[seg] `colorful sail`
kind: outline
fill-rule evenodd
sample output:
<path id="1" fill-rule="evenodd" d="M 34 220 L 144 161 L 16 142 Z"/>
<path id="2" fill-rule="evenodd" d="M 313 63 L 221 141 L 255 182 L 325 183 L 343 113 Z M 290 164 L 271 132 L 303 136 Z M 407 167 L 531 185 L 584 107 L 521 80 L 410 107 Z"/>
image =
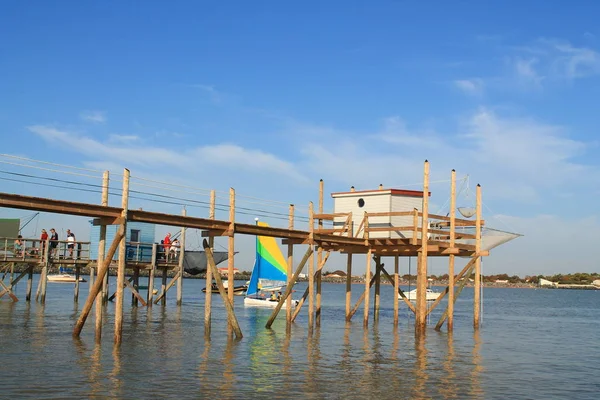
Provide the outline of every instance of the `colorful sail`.
<path id="1" fill-rule="evenodd" d="M 255 295 L 267 285 L 285 284 L 287 280 L 287 263 L 277 243 L 275 238 L 264 236 L 257 236 L 256 245 L 256 257 L 254 266 L 247 291 L 247 295 Z M 257 222 L 258 225 L 268 227 L 269 225 L 264 222 Z"/>

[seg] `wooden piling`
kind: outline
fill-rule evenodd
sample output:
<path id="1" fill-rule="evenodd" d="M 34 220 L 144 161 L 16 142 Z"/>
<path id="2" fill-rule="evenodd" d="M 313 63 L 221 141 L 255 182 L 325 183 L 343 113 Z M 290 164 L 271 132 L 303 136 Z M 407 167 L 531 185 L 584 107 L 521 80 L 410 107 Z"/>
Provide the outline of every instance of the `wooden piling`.
<path id="1" fill-rule="evenodd" d="M 320 325 L 321 319 L 321 290 L 322 292 L 321 284 L 322 272 L 321 274 L 323 251 L 322 246 L 319 244 L 317 252 L 317 265 L 319 273 L 316 276 L 316 307 L 315 322 L 317 327 L 321 326 Z M 323 215 L 324 209 L 323 199 L 324 185 L 323 179 L 320 179 L 319 188 L 319 200 L 318 213 Z M 320 217 L 318 220 L 318 231 L 321 232 L 323 228 L 323 221 Z"/>
<path id="2" fill-rule="evenodd" d="M 91 309 L 95 299 L 98 306 L 98 296 L 101 290 L 103 283 L 103 275 L 107 273 L 109 266 L 116 251 L 124 235 L 124 230 L 122 226 L 117 232 L 113 241 L 102 264 L 98 270 L 97 278 L 78 319 L 75 325 L 73 332 L 73 337 L 79 337 L 79 336 Z M 96 342 L 100 341 L 98 334 L 96 337 Z"/>
<path id="3" fill-rule="evenodd" d="M 229 221 L 230 223 L 228 239 L 228 297 L 232 304 L 234 304 L 234 258 L 235 252 L 234 243 L 235 221 L 235 190 L 232 188 L 230 188 L 229 215 Z"/>
<path id="4" fill-rule="evenodd" d="M 103 304 L 107 301 L 108 291 L 108 267 L 105 273 L 101 275 L 101 267 L 105 260 L 106 238 L 106 225 L 100 225 L 99 232 L 98 252 L 96 266 L 96 280 L 101 282 L 101 294 L 96 294 L 95 315 L 95 340 L 97 344 L 101 342 L 103 319 Z M 105 171 L 103 175 L 101 206 L 108 206 L 109 184 L 109 172 Z M 90 283 L 90 296 L 92 296 L 92 288 L 94 284 Z M 112 260 L 113 256 L 110 256 L 108 265 L 109 265 Z"/>
<path id="5" fill-rule="evenodd" d="M 366 257 L 365 283 L 364 300 L 364 306 L 363 325 L 364 327 L 368 326 L 369 307 L 370 293 L 370 286 L 373 284 L 370 282 L 371 278 L 371 266 L 372 250 L 370 247 L 368 239 L 369 239 L 369 227 L 368 214 L 365 210 L 364 215 L 364 236 L 366 245 L 369 246 Z"/>
<path id="6" fill-rule="evenodd" d="M 345 313 L 346 321 L 349 321 L 349 317 L 351 309 L 351 302 L 352 280 L 352 252 L 347 255 L 347 265 L 346 288 L 346 304 Z"/>
<path id="7" fill-rule="evenodd" d="M 454 284 L 455 286 L 454 276 L 455 258 L 454 254 L 449 254 L 449 265 L 448 274 L 449 278 L 448 285 L 448 302 L 447 311 L 448 315 L 447 322 L 447 326 L 448 332 L 453 332 L 454 295 Z M 455 242 L 455 229 L 456 223 L 455 219 L 456 215 L 456 173 L 454 168 L 451 173 L 451 185 L 450 208 L 450 248 L 454 248 Z"/>
<path id="8" fill-rule="evenodd" d="M 424 164 L 423 199 L 422 208 L 421 231 L 421 241 L 422 245 L 418 259 L 417 278 L 417 293 L 415 327 L 415 334 L 424 333 L 426 328 L 426 314 L 427 310 L 426 301 L 427 277 L 428 238 L 428 212 L 429 190 L 429 162 L 426 160 Z"/>
<path id="9" fill-rule="evenodd" d="M 127 221 L 127 216 L 129 192 L 129 186 L 130 172 L 128 169 L 124 169 L 122 195 L 122 211 L 121 215 L 122 219 L 121 223 L 121 227 L 124 233 L 119 246 L 118 269 L 117 273 L 116 302 L 115 308 L 114 341 L 115 345 L 120 345 L 122 341 L 123 309 L 123 301 L 125 281 L 126 257 L 126 243 Z"/>
<path id="10" fill-rule="evenodd" d="M 154 283 L 156 266 L 157 254 L 157 249 L 158 245 L 155 243 L 153 243 L 152 248 L 152 255 L 149 274 L 148 281 L 147 303 L 147 307 L 152 307 L 153 302 L 154 290 Z"/>
<path id="11" fill-rule="evenodd" d="M 399 302 L 398 296 L 399 284 L 399 257 L 397 254 L 394 258 L 394 290 L 393 305 L 394 311 L 393 322 L 394 326 L 398 326 Z"/>
<path id="12" fill-rule="evenodd" d="M 205 328 L 205 337 L 210 337 L 211 329 L 211 314 L 212 292 L 211 288 L 212 282 L 212 272 L 211 268 L 207 268 L 206 274 L 205 285 L 206 288 L 205 299 L 204 328 Z M 215 214 L 216 194 L 215 190 L 211 190 L 210 195 L 209 219 L 215 220 Z M 210 235 L 209 240 L 209 246 L 212 252 L 214 246 L 214 237 Z"/>
<path id="13" fill-rule="evenodd" d="M 45 304 L 47 281 L 48 270 L 50 263 L 50 258 L 49 239 L 47 239 L 45 244 L 43 256 L 43 263 L 42 272 L 40 278 L 40 303 Z M 37 299 L 37 294 L 36 297 Z"/>
<path id="14" fill-rule="evenodd" d="M 31 301 L 32 288 L 33 284 L 33 265 L 29 265 L 27 266 L 28 270 L 28 275 L 26 291 L 26 301 L 29 302 Z"/>
<path id="15" fill-rule="evenodd" d="M 476 253 L 475 273 L 474 282 L 474 328 L 478 330 L 480 325 L 481 291 L 481 256 L 480 254 L 481 248 L 481 187 L 478 183 L 476 190 L 476 245 L 475 243 Z"/>
<path id="16" fill-rule="evenodd" d="M 289 243 L 287 247 L 287 282 L 286 286 L 291 287 L 293 267 L 293 244 Z M 292 314 L 292 296 L 288 296 L 286 299 L 286 332 L 291 332 Z M 289 212 L 288 229 L 293 231 L 294 225 L 294 205 L 290 204 L 289 208 Z"/>
<path id="17" fill-rule="evenodd" d="M 180 237 L 180 247 L 178 253 L 179 257 L 178 262 L 179 278 L 177 282 L 177 292 L 176 297 L 177 295 L 176 303 L 178 306 L 182 306 L 182 293 L 184 266 L 184 259 L 186 236 L 186 228 L 182 226 Z M 182 211 L 182 216 L 186 216 L 186 210 L 184 207 Z"/>
<path id="18" fill-rule="evenodd" d="M 74 297 L 74 302 L 78 304 L 79 290 L 80 268 L 80 266 L 76 265 L 75 265 L 75 278 Z"/>
<path id="19" fill-rule="evenodd" d="M 307 297 L 308 299 L 309 288 L 307 287 L 295 308 L 292 317 L 292 321 L 294 321 L 299 313 L 306 300 Z M 323 260 L 322 259 L 321 267 L 325 264 L 329 256 L 330 252 L 331 251 L 328 251 L 325 256 Z M 317 270 L 315 273 L 315 277 L 320 274 L 320 270 L 319 272 L 318 267 L 317 265 Z M 303 261 L 299 267 L 301 272 L 301 267 L 305 266 L 304 265 L 305 261 L 303 259 Z"/>
<path id="20" fill-rule="evenodd" d="M 232 330 L 236 337 L 236 338 L 241 339 L 243 336 L 236 317 L 234 312 L 233 303 L 229 298 L 228 294 L 226 293 L 219 273 L 216 267 L 213 256 L 212 251 L 206 239 L 203 241 L 203 245 L 206 255 L 208 267 L 212 270 L 219 292 L 223 300 L 227 313 L 228 325 Z M 207 288 L 207 293 L 211 289 Z"/>
<path id="21" fill-rule="evenodd" d="M 162 306 L 166 306 L 167 294 L 167 271 L 168 273 L 167 267 L 162 267 L 162 271 L 161 290 L 161 296 L 160 300 Z M 159 301 L 158 297 L 156 301 Z"/>
<path id="22" fill-rule="evenodd" d="M 313 204 L 311 201 L 309 204 L 309 244 L 312 250 L 309 261 L 308 270 L 308 287 L 309 291 L 308 294 L 309 298 L 308 307 L 308 321 L 309 331 L 312 331 L 314 324 L 314 211 Z"/>
<path id="23" fill-rule="evenodd" d="M 138 291 L 139 287 L 139 268 L 134 266 L 133 270 L 133 274 L 132 278 L 133 282 L 132 285 L 135 290 Z M 132 292 L 131 299 L 131 305 L 137 307 L 138 305 L 138 300 L 136 295 Z"/>
<path id="24" fill-rule="evenodd" d="M 379 319 L 380 303 L 380 296 L 381 280 L 380 267 L 381 263 L 380 256 L 375 256 L 376 268 L 375 281 L 375 285 L 374 308 L 374 321 L 377 321 Z"/>

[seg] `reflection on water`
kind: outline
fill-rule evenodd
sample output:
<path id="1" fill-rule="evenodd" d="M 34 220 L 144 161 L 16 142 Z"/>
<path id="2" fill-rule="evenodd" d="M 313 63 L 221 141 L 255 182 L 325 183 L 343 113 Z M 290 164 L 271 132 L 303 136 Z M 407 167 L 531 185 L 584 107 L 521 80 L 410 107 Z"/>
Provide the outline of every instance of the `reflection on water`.
<path id="1" fill-rule="evenodd" d="M 107 304 L 103 340 L 99 346 L 94 343 L 94 323 L 88 321 L 80 339 L 72 339 L 71 331 L 77 315 L 72 300 L 72 288 L 52 285 L 46 304 L 0 301 L 0 341 L 3 396 L 9 398 L 164 398 L 168 397 L 215 398 L 345 398 L 354 399 L 445 398 L 510 398 L 517 382 L 521 398 L 551 398 L 553 392 L 540 393 L 539 379 L 556 392 L 576 384 L 578 392 L 570 398 L 582 398 L 591 391 L 596 376 L 577 363 L 584 359 L 588 365 L 600 357 L 600 351 L 590 344 L 600 339 L 600 324 L 590 316 L 597 307 L 597 295 L 577 292 L 578 302 L 566 301 L 549 309 L 547 301 L 539 298 L 548 292 L 522 291 L 496 292 L 504 296 L 493 303 L 493 293 L 487 294 L 486 327 L 477 333 L 471 329 L 472 301 L 457 302 L 454 333 L 434 332 L 430 326 L 426 335 L 415 337 L 413 324 L 404 315 L 399 326 L 393 324 L 393 287 L 382 286 L 381 312 L 378 322 L 365 329 L 360 322 L 344 321 L 345 286 L 324 284 L 322 325 L 310 331 L 307 326 L 307 315 L 301 315 L 287 333 L 285 318 L 278 318 L 270 331 L 263 328 L 272 310 L 250 309 L 236 303 L 236 313 L 245 338 L 238 340 L 229 336 L 225 308 L 217 296 L 213 302 L 212 335 L 209 341 L 204 338 L 203 297 L 194 298 L 177 307 L 172 299 L 166 306 L 146 307 L 126 307 L 122 347 L 113 346 L 114 303 Z M 559 329 L 540 329 L 540 317 L 532 317 L 532 306 L 548 321 L 569 320 Z M 539 343 L 553 350 L 552 356 L 534 350 Z M 195 282 L 186 283 L 186 289 L 193 291 Z M 40 377 L 51 377 L 40 386 Z M 523 296 L 512 298 L 508 306 L 506 296 Z M 554 290 L 553 296 L 567 296 Z M 571 343 L 564 352 L 562 343 Z M 580 375 L 587 382 L 577 383 Z"/>

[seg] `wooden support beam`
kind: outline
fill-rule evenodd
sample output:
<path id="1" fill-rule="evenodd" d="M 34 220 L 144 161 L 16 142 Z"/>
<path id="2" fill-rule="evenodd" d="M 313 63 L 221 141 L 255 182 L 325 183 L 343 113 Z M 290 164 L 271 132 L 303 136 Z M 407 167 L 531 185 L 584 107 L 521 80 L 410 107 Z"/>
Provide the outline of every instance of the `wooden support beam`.
<path id="1" fill-rule="evenodd" d="M 286 287 L 286 291 L 280 299 L 278 303 L 266 324 L 266 328 L 270 329 L 282 306 L 284 301 L 288 299 L 293 290 L 293 286 L 294 286 L 301 272 L 305 265 L 313 254 L 314 250 L 310 245 L 304 256 L 295 271 L 294 274 L 290 280 L 290 283 Z M 292 317 L 292 321 L 296 318 L 297 313 L 296 311 Z M 300 310 L 297 306 L 295 311 Z"/>
<path id="2" fill-rule="evenodd" d="M 479 254 L 481 247 L 481 210 L 482 206 L 481 199 L 481 186 L 478 184 L 476 188 L 476 253 L 477 253 L 475 266 L 474 289 L 474 310 L 473 319 L 474 329 L 479 329 L 481 318 L 480 312 L 481 306 L 481 258 Z"/>
<path id="3" fill-rule="evenodd" d="M 74 202 L 27 196 L 4 193 L 0 193 L 0 206 L 3 207 L 30 210 L 53 213 L 89 217 L 107 217 L 118 218 L 121 214 L 121 209 L 114 207 L 106 207 L 98 205 Z"/>
<path id="4" fill-rule="evenodd" d="M 33 284 L 33 265 L 28 265 L 27 268 L 28 273 L 28 277 L 26 291 L 26 301 L 29 302 L 31 301 L 32 288 Z"/>
<path id="5" fill-rule="evenodd" d="M 453 331 L 454 301 L 454 278 L 455 256 L 450 253 L 449 260 L 449 266 L 448 273 L 449 277 L 448 286 L 448 304 L 447 309 L 448 321 L 447 325 L 448 333 Z M 450 231 L 449 235 L 450 242 L 450 246 L 454 247 L 455 243 L 456 213 L 456 171 L 453 169 L 451 173 L 451 185 L 450 208 L 450 219 L 449 223 Z"/>
<path id="6" fill-rule="evenodd" d="M 352 260 L 353 256 L 350 252 L 347 256 L 347 265 L 346 288 L 346 304 L 345 313 L 346 321 L 349 321 L 349 317 L 351 309 L 351 302 L 352 280 Z"/>
<path id="7" fill-rule="evenodd" d="M 75 279 L 74 298 L 74 302 L 77 303 L 78 303 L 79 290 L 79 283 L 81 268 L 79 265 L 75 265 Z"/>
<path id="8" fill-rule="evenodd" d="M 467 270 L 466 275 L 462 280 L 459 285 L 455 292 L 455 295 L 454 302 L 456 302 L 456 300 L 460 294 L 462 290 L 472 273 L 475 268 L 474 264 Z M 448 315 L 447 310 L 443 313 L 435 327 L 435 330 L 439 331 L 441 328 Z"/>
<path id="9" fill-rule="evenodd" d="M 158 247 L 157 243 L 153 243 L 152 248 L 152 256 L 149 274 L 148 278 L 147 307 L 152 307 L 153 302 L 154 290 L 154 283 L 156 266 L 157 254 L 157 247 Z"/>
<path id="10" fill-rule="evenodd" d="M 394 313 L 393 320 L 394 326 L 397 326 L 399 318 L 398 319 L 399 309 L 398 290 L 400 289 L 399 284 L 399 256 L 395 255 L 394 258 L 394 292 L 395 294 L 393 299 L 393 303 Z"/>
<path id="11" fill-rule="evenodd" d="M 314 207 L 312 201 L 309 204 L 309 242 L 310 246 L 313 251 L 310 256 L 308 270 L 309 279 L 308 284 L 309 293 L 308 316 L 308 320 L 309 332 L 312 332 L 314 325 L 314 246 Z"/>
<path id="12" fill-rule="evenodd" d="M 293 244 L 288 244 L 287 253 L 287 281 L 286 286 L 289 287 L 293 285 L 291 283 L 293 271 Z M 288 296 L 286 299 L 286 331 L 288 334 L 291 332 L 292 314 L 292 297 Z M 294 213 L 295 209 L 293 204 L 290 204 L 289 208 L 288 229 L 292 230 L 294 227 Z"/>
<path id="13" fill-rule="evenodd" d="M 175 275 L 168 284 L 169 285 L 163 285 L 162 291 L 159 295 L 154 301 L 154 304 L 158 304 L 158 302 L 162 300 L 164 302 L 167 293 L 175 284 L 180 277 L 180 275 L 178 271 Z M 165 274 L 162 276 L 164 277 L 167 275 Z M 166 268 L 164 268 L 164 271 L 166 271 Z"/>
<path id="14" fill-rule="evenodd" d="M 73 337 L 79 337 L 86 320 L 91 310 L 93 303 L 100 291 L 104 280 L 104 276 L 107 272 L 113 257 L 124 235 L 124 230 L 122 226 L 119 228 L 102 264 L 98 267 L 97 278 L 83 308 L 74 328 L 73 333 Z"/>
<path id="15" fill-rule="evenodd" d="M 398 288 L 396 293 L 400 295 L 402 299 L 412 312 L 416 314 L 416 309 L 415 307 L 400 288 Z M 383 268 L 382 266 L 381 271 L 389 282 L 394 285 L 394 281 L 384 267 Z"/>
<path id="16" fill-rule="evenodd" d="M 184 259 L 185 254 L 186 234 L 186 228 L 182 226 L 179 240 L 180 244 L 178 255 L 179 256 L 178 263 L 179 278 L 177 282 L 177 293 L 176 302 L 177 306 L 182 306 L 183 286 Z M 186 211 L 185 206 L 182 211 L 182 216 L 186 216 Z"/>
<path id="17" fill-rule="evenodd" d="M 429 162 L 426 160 L 424 164 L 423 199 L 422 209 L 421 234 L 422 244 L 421 253 L 418 259 L 417 276 L 416 304 L 415 333 L 420 334 L 424 333 L 426 328 L 426 313 L 427 309 L 426 302 L 427 276 L 428 246 L 428 223 L 429 219 L 428 214 L 429 196 L 425 194 L 429 193 L 429 175 L 430 169 Z"/>
<path id="18" fill-rule="evenodd" d="M 0 294 L 0 298 L 4 296 L 4 294 L 8 294 L 14 302 L 18 302 L 19 301 L 12 291 L 12 283 L 11 285 L 9 281 L 9 286 L 5 286 L 7 285 L 2 281 L 4 280 L 0 280 L 0 287 L 1 285 L 4 289 Z"/>
<path id="19" fill-rule="evenodd" d="M 380 303 L 380 298 L 381 278 L 381 274 L 380 272 L 382 264 L 381 263 L 380 256 L 375 256 L 376 268 L 375 281 L 375 285 L 374 308 L 374 321 L 378 321 L 379 317 Z"/>
<path id="20" fill-rule="evenodd" d="M 116 345 L 120 345 L 122 341 L 123 309 L 124 301 L 123 303 L 126 262 L 126 239 L 127 225 L 128 209 L 129 187 L 130 172 L 128 169 L 124 169 L 122 195 L 122 213 L 123 221 L 121 225 L 124 235 L 119 246 L 118 266 L 117 275 L 117 290 L 115 310 L 114 335 L 114 342 Z"/>
<path id="21" fill-rule="evenodd" d="M 347 316 L 346 321 L 349 322 L 354 315 L 358 310 L 361 304 L 362 304 L 366 297 L 366 292 L 363 292 L 357 301 L 355 305 Z M 367 283 L 370 288 L 374 283 L 375 281 L 375 276 L 373 276 L 369 282 Z"/>
<path id="22" fill-rule="evenodd" d="M 225 305 L 227 312 L 228 324 L 231 328 L 237 339 L 241 339 L 243 335 L 233 309 L 233 303 L 229 299 L 224 287 L 218 271 L 216 267 L 211 248 L 206 239 L 203 240 L 203 245 L 207 260 L 208 268 L 211 269 L 221 296 Z M 211 292 L 210 287 L 207 287 L 207 292 Z"/>
<path id="23" fill-rule="evenodd" d="M 321 292 L 322 288 L 321 281 L 322 276 L 321 271 L 322 267 L 323 249 L 320 243 L 317 250 L 317 259 L 318 273 L 315 278 L 316 284 L 316 305 L 315 322 L 317 327 L 319 327 L 321 322 Z M 324 210 L 323 211 L 324 206 L 323 201 L 324 183 L 322 178 L 319 184 L 319 201 L 318 212 L 321 214 Z M 323 220 L 318 218 L 318 228 L 319 230 L 323 229 Z"/>
<path id="24" fill-rule="evenodd" d="M 234 245 L 235 225 L 235 190 L 232 188 L 230 188 L 229 195 L 229 214 L 230 230 L 231 232 L 228 238 L 228 290 L 227 288 L 229 300 L 233 307 L 234 301 L 234 259 L 235 249 Z M 229 329 L 233 328 L 229 324 Z"/>
<path id="25" fill-rule="evenodd" d="M 427 313 L 429 315 L 439 304 L 447 294 L 449 294 L 451 286 L 449 284 L 440 294 L 436 300 L 429 306 Z M 456 277 L 456 279 L 452 279 L 453 284 L 456 280 L 460 280 L 463 276 L 475 263 L 475 259 L 470 260 Z M 448 318 L 449 318 L 451 309 L 452 311 L 454 304 L 455 300 L 453 295 L 451 303 L 451 298 L 449 297 L 447 309 Z"/>
<path id="26" fill-rule="evenodd" d="M 370 283 L 372 255 L 372 249 L 369 247 L 367 250 L 366 260 L 365 277 L 364 305 L 363 320 L 363 326 L 368 327 L 369 311 L 370 291 L 371 283 Z M 365 211 L 365 241 L 367 246 L 369 243 L 369 224 L 368 215 Z"/>
<path id="27" fill-rule="evenodd" d="M 114 217 L 110 216 L 112 217 L 108 217 L 94 218 L 92 221 L 92 225 L 95 226 L 119 225 L 122 224 L 123 220 L 121 216 L 117 217 Z"/>
<path id="28" fill-rule="evenodd" d="M 132 294 L 144 307 L 147 306 L 147 303 L 139 293 L 137 289 L 134 285 L 132 285 L 131 281 L 135 282 L 135 278 L 133 278 L 129 280 L 125 280 L 125 285 L 131 290 Z"/>
<path id="29" fill-rule="evenodd" d="M 210 337 L 211 329 L 211 316 L 212 292 L 211 288 L 212 284 L 212 269 L 207 268 L 205 282 L 206 291 L 205 296 L 204 330 L 205 338 Z M 216 194 L 215 190 L 211 190 L 210 194 L 209 217 L 210 221 L 215 219 L 215 214 Z M 208 242 L 211 252 L 214 247 L 214 238 L 210 237 Z"/>
<path id="30" fill-rule="evenodd" d="M 292 320 L 293 321 L 295 320 L 305 302 L 305 301 L 308 296 L 309 292 L 309 288 L 307 287 L 295 308 L 293 313 Z M 329 257 L 330 252 L 327 252 L 323 261 L 321 265 L 324 265 Z M 317 276 L 321 275 L 321 271 L 318 267 L 314 274 L 315 280 Z"/>

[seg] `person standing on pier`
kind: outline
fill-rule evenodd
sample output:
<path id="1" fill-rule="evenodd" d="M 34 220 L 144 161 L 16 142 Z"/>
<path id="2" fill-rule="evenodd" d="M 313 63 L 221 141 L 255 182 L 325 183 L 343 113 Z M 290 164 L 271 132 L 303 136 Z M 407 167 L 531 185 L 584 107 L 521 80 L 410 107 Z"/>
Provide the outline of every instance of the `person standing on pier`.
<path id="1" fill-rule="evenodd" d="M 44 229 L 42 229 L 40 239 L 40 250 L 41 250 L 40 254 L 42 258 L 44 255 L 45 248 L 47 239 L 48 239 L 48 234 L 46 230 Z"/>
<path id="2" fill-rule="evenodd" d="M 165 254 L 166 261 L 170 260 L 169 259 L 171 243 L 171 234 L 169 231 L 165 237 L 163 243 L 163 247 Z"/>
<path id="3" fill-rule="evenodd" d="M 50 257 L 54 257 L 55 253 L 56 253 L 56 249 L 58 245 L 58 235 L 54 228 L 53 227 L 50 231 L 51 235 L 50 236 L 50 241 L 49 245 Z"/>
<path id="4" fill-rule="evenodd" d="M 70 259 L 71 257 L 72 259 L 75 243 L 75 235 L 69 230 L 71 229 L 67 229 L 67 245 Z"/>

